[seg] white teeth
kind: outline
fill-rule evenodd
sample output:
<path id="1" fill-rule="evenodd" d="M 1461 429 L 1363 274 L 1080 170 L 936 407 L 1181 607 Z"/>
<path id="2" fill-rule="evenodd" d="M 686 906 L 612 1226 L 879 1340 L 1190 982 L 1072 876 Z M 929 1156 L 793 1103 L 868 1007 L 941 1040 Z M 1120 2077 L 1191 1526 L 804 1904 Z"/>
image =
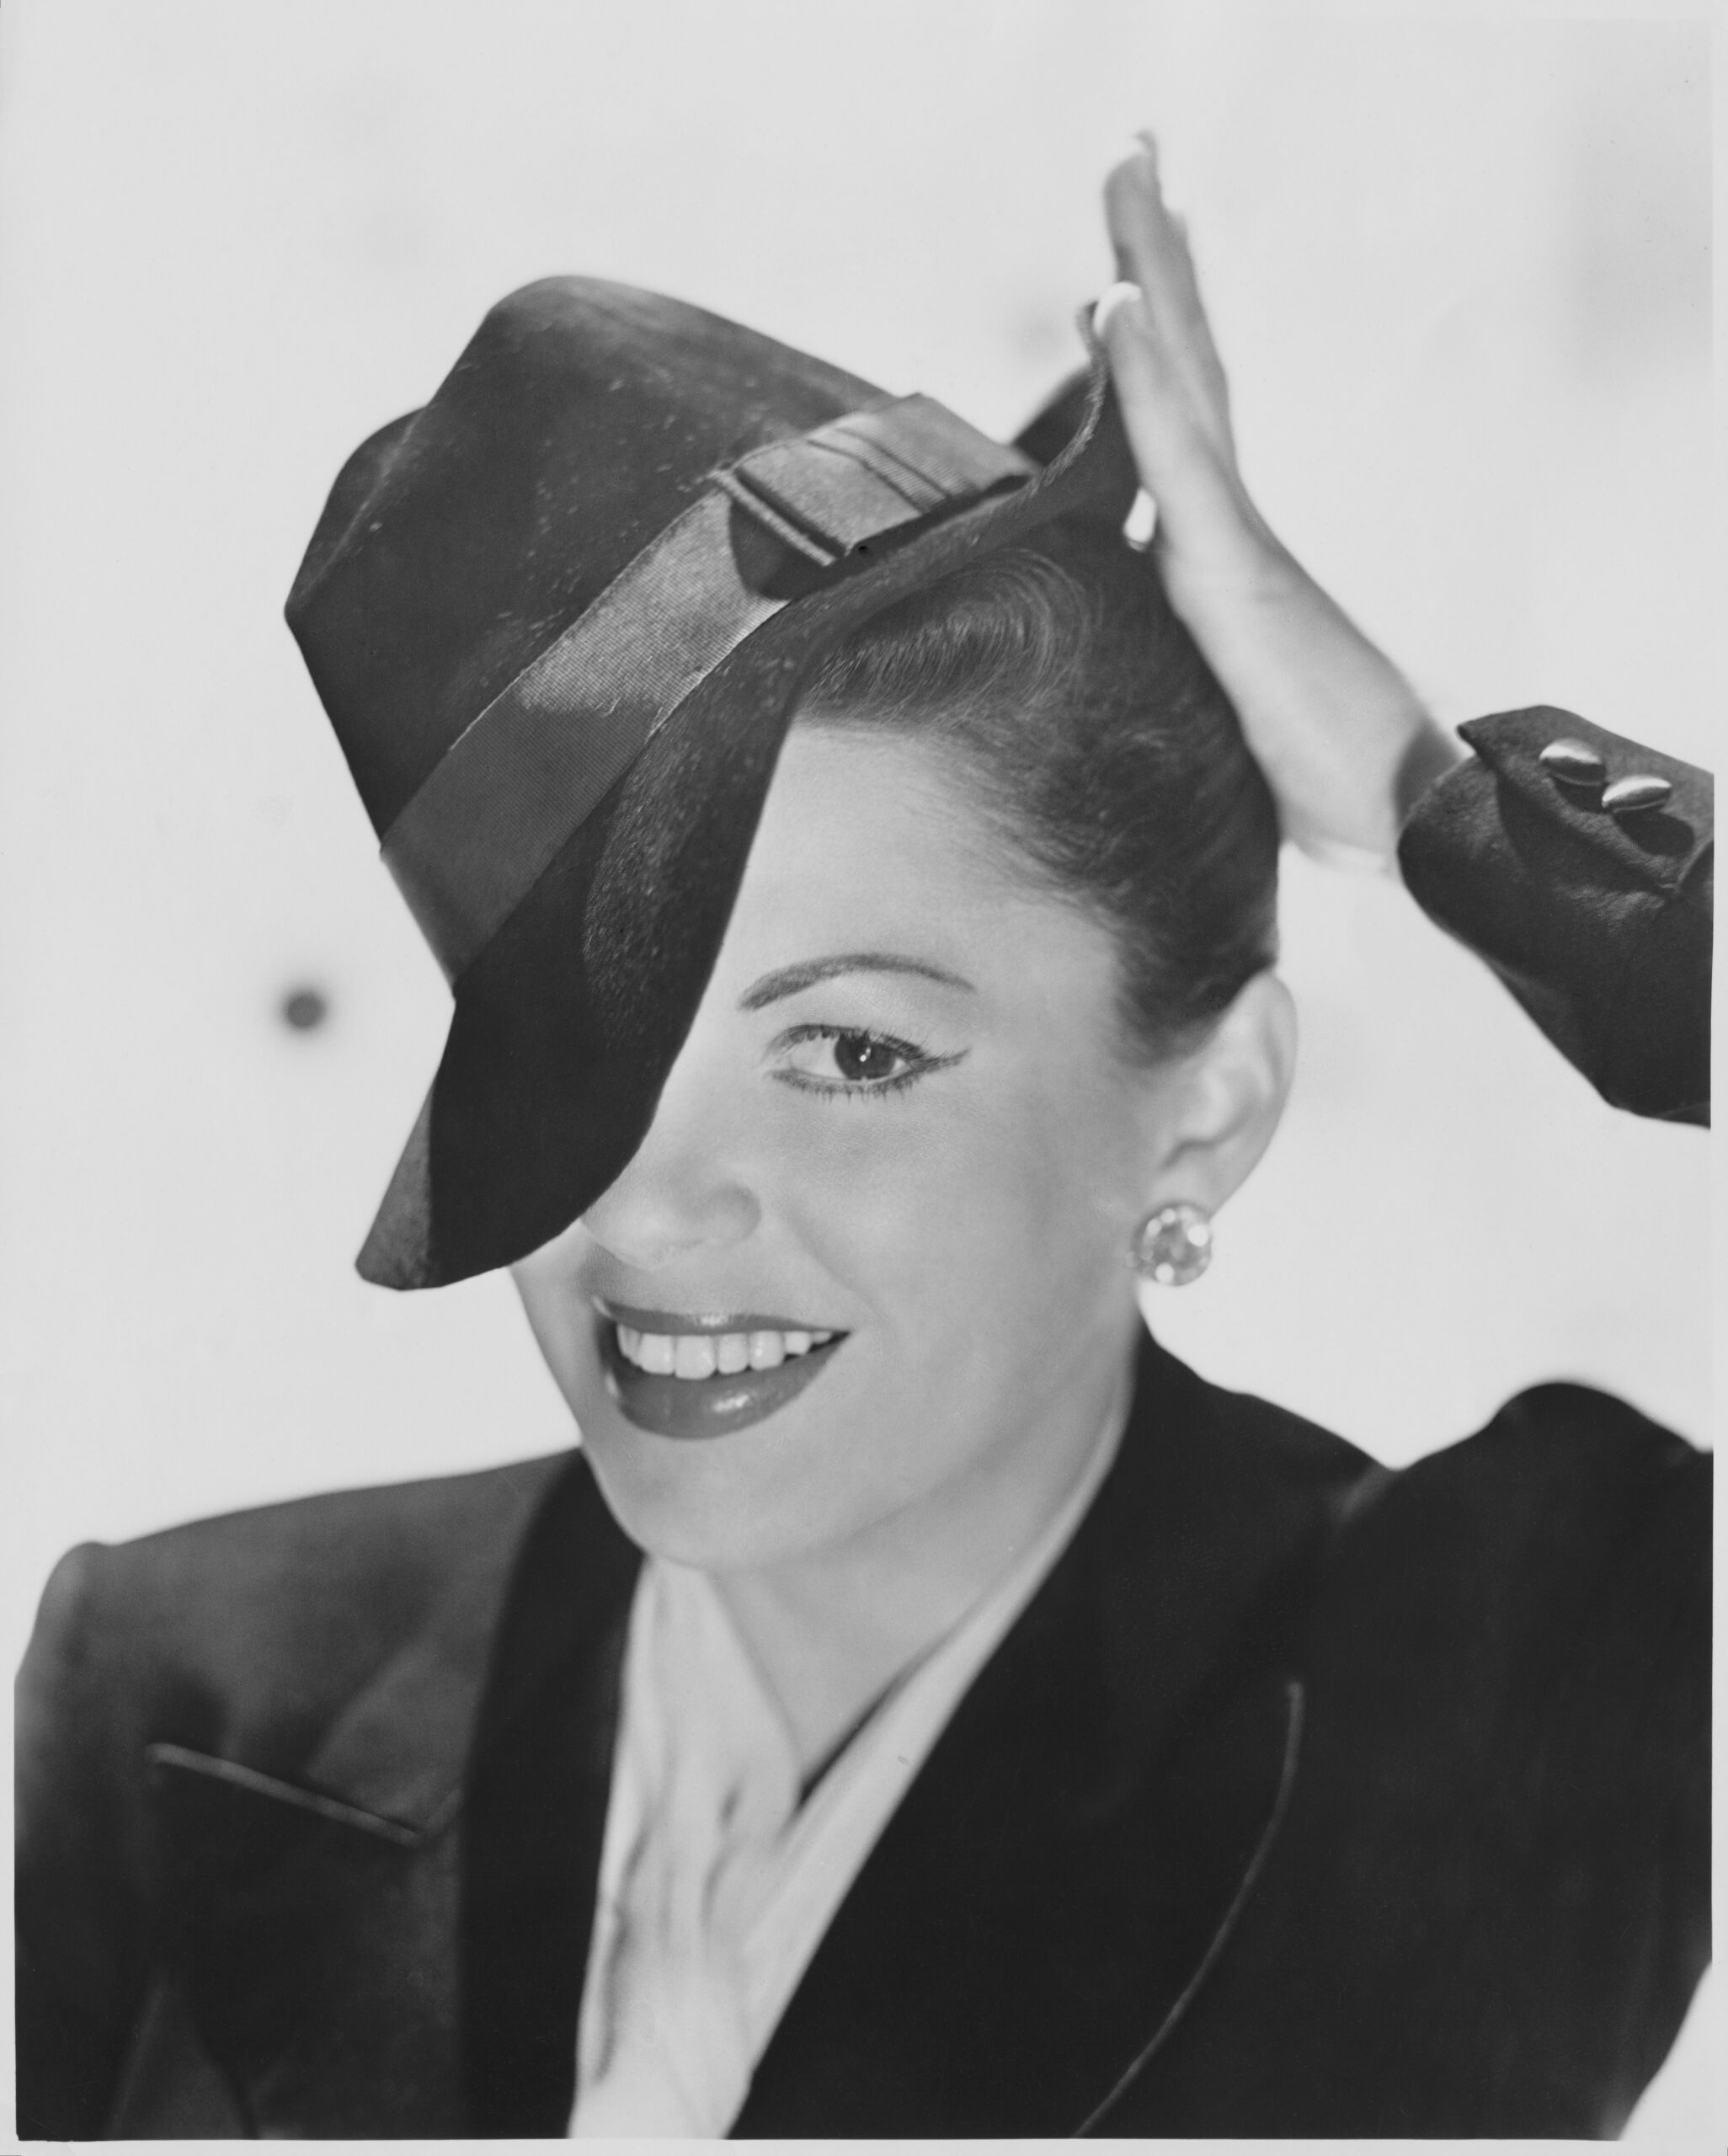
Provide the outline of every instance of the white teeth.
<path id="1" fill-rule="evenodd" d="M 696 1381 L 716 1375 L 776 1368 L 789 1356 L 802 1356 L 835 1338 L 833 1330 L 758 1331 L 749 1333 L 667 1335 L 646 1332 L 619 1323 L 615 1329 L 619 1353 L 627 1361 L 648 1373 Z"/>
<path id="2" fill-rule="evenodd" d="M 717 1364 L 717 1350 L 714 1337 L 707 1334 L 677 1337 L 675 1353 L 674 1374 L 680 1379 L 703 1380 L 714 1375 Z"/>

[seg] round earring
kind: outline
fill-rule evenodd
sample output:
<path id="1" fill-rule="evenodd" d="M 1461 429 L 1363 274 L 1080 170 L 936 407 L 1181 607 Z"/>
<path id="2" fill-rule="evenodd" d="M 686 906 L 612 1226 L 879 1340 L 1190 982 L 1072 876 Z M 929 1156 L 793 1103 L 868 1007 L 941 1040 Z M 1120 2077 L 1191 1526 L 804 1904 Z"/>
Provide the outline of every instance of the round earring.
<path id="1" fill-rule="evenodd" d="M 1210 1215 L 1203 1208 L 1185 1200 L 1165 1204 L 1152 1212 L 1137 1230 L 1129 1253 L 1129 1263 L 1142 1278 L 1160 1286 L 1181 1287 L 1193 1283 L 1206 1271 L 1212 1255 L 1213 1230 Z"/>

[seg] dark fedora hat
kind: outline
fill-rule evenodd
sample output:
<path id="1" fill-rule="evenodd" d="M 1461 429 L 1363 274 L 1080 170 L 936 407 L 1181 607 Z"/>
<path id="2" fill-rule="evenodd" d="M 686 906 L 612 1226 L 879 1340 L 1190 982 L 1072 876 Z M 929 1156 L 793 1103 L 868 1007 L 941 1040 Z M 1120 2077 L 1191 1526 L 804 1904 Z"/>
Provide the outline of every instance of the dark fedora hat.
<path id="1" fill-rule="evenodd" d="M 442 1285 L 514 1262 L 563 1230 L 615 1179 L 641 1142 L 711 974 L 800 683 L 824 650 L 881 608 L 1063 515 L 1123 522 L 1135 494 L 1133 465 L 1098 363 L 1006 447 L 925 398 L 893 398 L 833 366 L 687 304 L 611 283 L 561 277 L 528 286 L 495 306 L 430 403 L 371 436 L 342 469 L 294 584 L 286 613 L 392 871 L 454 989 L 453 1019 L 436 1076 L 358 1261 L 366 1278 L 401 1289 Z"/>

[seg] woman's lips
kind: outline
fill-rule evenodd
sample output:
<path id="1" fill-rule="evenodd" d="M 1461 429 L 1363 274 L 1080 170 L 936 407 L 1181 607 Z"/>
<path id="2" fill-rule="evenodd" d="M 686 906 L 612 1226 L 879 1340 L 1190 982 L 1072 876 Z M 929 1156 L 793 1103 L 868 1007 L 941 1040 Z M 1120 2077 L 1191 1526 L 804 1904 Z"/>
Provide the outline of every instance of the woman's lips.
<path id="1" fill-rule="evenodd" d="M 603 1360 L 610 1390 L 628 1421 L 656 1434 L 680 1438 L 721 1436 L 776 1412 L 821 1374 L 847 1336 L 824 1328 L 755 1313 L 691 1315 L 606 1303 L 598 1305 Z"/>

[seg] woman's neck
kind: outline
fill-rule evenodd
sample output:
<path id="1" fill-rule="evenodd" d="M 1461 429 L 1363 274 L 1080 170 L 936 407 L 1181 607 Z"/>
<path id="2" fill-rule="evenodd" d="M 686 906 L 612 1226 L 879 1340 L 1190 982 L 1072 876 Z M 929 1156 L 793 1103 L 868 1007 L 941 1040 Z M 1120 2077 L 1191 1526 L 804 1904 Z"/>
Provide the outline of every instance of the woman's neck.
<path id="1" fill-rule="evenodd" d="M 1023 1442 L 987 1460 L 856 1536 L 787 1563 L 714 1574 L 714 1584 L 790 1728 L 803 1773 L 810 1774 L 826 1759 L 898 1677 L 937 1645 L 1035 1544 L 1121 1420 L 1132 1375 L 1132 1362 L 1104 1365 L 1098 1384 L 1064 1404 L 1059 1423 L 1028 1430 Z"/>

